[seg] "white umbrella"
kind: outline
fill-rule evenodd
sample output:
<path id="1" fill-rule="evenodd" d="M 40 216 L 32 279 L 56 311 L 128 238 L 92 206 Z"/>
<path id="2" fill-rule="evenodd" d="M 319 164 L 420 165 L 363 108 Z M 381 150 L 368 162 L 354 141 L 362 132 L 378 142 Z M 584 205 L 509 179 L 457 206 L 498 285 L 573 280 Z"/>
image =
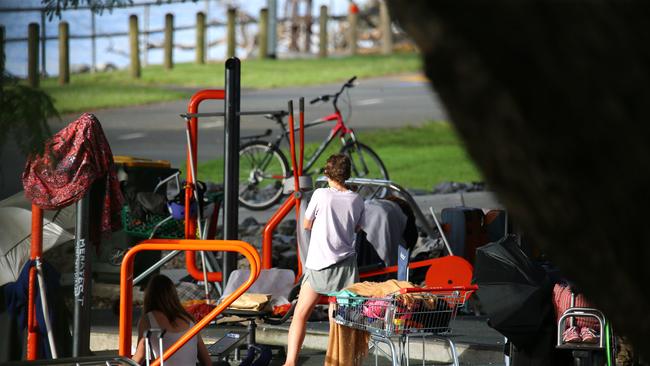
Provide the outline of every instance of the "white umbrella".
<path id="1" fill-rule="evenodd" d="M 22 192 L 0 202 L 0 286 L 6 283 L 16 281 L 23 266 L 30 257 L 31 247 L 31 210 L 25 207 L 31 207 L 30 203 L 26 200 Z M 74 230 L 74 207 L 70 206 L 60 211 L 45 211 L 43 226 L 43 253 L 57 245 L 74 239 L 74 235 L 70 232 Z"/>

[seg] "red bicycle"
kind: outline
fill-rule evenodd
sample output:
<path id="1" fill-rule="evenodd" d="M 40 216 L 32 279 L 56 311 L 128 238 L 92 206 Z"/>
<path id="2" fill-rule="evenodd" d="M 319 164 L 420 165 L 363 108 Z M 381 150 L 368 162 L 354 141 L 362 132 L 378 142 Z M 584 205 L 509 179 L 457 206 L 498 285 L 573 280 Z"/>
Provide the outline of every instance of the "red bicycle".
<path id="1" fill-rule="evenodd" d="M 253 210 L 263 210 L 273 206 L 283 195 L 283 180 L 293 175 L 285 155 L 280 148 L 283 139 L 287 141 L 289 132 L 284 119 L 289 113 L 285 111 L 277 111 L 265 115 L 266 118 L 273 120 L 280 126 L 281 132 L 274 141 L 266 141 L 260 139 L 269 136 L 273 132 L 269 129 L 262 135 L 243 137 L 239 152 L 240 159 L 239 168 L 239 201 L 241 205 Z M 312 175 L 320 173 L 320 169 L 312 170 L 316 162 L 334 139 L 338 136 L 342 145 L 340 152 L 348 156 L 352 162 L 352 177 L 389 180 L 388 173 L 383 163 L 377 154 L 369 147 L 359 141 L 353 130 L 347 127 L 337 103 L 342 94 L 354 86 L 355 76 L 342 85 L 341 89 L 336 93 L 322 95 L 310 101 L 310 104 L 331 101 L 334 108 L 334 113 L 311 122 L 304 124 L 306 128 L 329 122 L 336 122 L 329 134 L 322 142 L 314 153 L 309 157 L 304 169 L 304 175 Z M 347 117 L 348 121 L 351 114 L 351 107 L 349 94 L 347 99 L 350 111 Z"/>

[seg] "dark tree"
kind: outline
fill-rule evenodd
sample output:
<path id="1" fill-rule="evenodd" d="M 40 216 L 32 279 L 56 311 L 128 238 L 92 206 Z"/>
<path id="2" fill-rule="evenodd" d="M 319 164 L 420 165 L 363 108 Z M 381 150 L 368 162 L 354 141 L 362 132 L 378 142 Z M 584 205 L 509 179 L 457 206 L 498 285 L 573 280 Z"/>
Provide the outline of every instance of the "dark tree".
<path id="1" fill-rule="evenodd" d="M 548 252 L 566 276 L 576 281 L 589 298 L 613 320 L 616 331 L 629 335 L 645 355 L 650 355 L 650 293 L 646 287 L 650 279 L 650 175 L 647 170 L 650 162 L 650 3 L 642 1 L 530 1 L 388 0 L 391 13 L 413 38 L 422 51 L 426 74 L 441 97 L 453 122 L 466 142 L 469 153 L 527 235 Z"/>

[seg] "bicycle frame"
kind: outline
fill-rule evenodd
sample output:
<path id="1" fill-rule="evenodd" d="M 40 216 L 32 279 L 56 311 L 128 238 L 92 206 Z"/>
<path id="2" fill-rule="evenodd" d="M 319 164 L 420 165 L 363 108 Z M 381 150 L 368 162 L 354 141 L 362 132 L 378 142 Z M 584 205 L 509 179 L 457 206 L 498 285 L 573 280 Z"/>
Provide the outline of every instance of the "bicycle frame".
<path id="1" fill-rule="evenodd" d="M 329 122 L 336 121 L 336 123 L 330 131 L 328 136 L 323 140 L 317 149 L 309 158 L 304 168 L 304 172 L 308 173 L 322 154 L 338 135 L 343 145 L 346 143 L 345 137 L 348 136 L 353 143 L 357 141 L 353 130 L 347 127 L 344 122 L 341 113 L 337 110 L 336 112 L 329 115 L 305 124 L 304 129 Z M 278 135 L 276 139 L 273 143 L 274 148 L 278 149 L 283 139 L 289 142 L 289 130 L 283 120 L 279 118 L 275 120 L 281 127 L 282 133 Z"/>

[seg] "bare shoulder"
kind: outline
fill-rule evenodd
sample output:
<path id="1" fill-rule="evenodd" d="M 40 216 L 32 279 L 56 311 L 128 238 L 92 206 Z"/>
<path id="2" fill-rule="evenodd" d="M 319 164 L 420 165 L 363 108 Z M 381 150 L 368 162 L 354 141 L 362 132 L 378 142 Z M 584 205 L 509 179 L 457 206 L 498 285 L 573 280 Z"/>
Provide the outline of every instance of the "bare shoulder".
<path id="1" fill-rule="evenodd" d="M 181 317 L 176 318 L 172 324 L 165 314 L 159 311 L 155 310 L 152 312 L 158 323 L 160 327 L 169 331 L 174 332 L 178 332 L 187 330 L 190 326 L 188 321 Z"/>

